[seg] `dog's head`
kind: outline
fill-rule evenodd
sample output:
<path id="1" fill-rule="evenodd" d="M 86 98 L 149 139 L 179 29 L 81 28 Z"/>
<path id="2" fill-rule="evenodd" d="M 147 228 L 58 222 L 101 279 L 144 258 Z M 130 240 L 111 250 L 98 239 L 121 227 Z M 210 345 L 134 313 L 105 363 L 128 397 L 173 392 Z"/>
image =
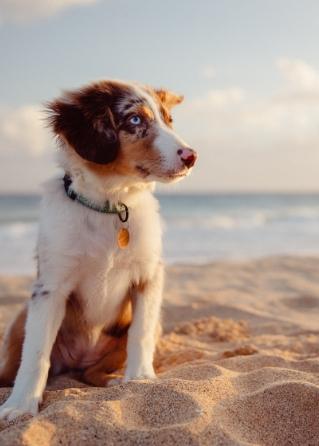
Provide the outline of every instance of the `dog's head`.
<path id="1" fill-rule="evenodd" d="M 63 143 L 66 150 L 73 150 L 79 155 L 89 168 L 101 174 L 115 173 L 120 175 L 131 176 L 148 181 L 158 181 L 167 182 L 176 181 L 187 175 L 194 164 L 197 156 L 195 151 L 188 147 L 173 131 L 172 126 L 171 108 L 183 101 L 183 97 L 166 90 L 157 90 L 132 83 L 124 83 L 116 81 L 101 81 L 75 91 L 66 93 L 60 98 L 48 104 L 50 115 L 50 123 L 54 132 Z"/>

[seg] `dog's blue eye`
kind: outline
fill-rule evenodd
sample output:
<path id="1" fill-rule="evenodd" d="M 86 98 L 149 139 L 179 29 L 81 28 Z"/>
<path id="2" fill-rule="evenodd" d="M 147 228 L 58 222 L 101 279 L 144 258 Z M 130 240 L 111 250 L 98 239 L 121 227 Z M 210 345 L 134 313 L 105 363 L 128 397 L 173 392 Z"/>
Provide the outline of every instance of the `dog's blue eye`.
<path id="1" fill-rule="evenodd" d="M 134 125 L 137 125 L 141 124 L 141 118 L 137 115 L 135 115 L 130 118 L 130 123 Z"/>

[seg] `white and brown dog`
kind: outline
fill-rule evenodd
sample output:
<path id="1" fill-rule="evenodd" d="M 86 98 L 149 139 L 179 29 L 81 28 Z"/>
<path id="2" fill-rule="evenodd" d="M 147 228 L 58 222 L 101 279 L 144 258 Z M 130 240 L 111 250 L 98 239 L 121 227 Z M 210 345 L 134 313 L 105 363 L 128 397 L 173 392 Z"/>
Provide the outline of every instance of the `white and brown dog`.
<path id="1" fill-rule="evenodd" d="M 152 194 L 154 182 L 174 182 L 186 176 L 195 163 L 196 155 L 172 130 L 171 108 L 182 101 L 182 97 L 165 90 L 157 90 L 136 84 L 113 81 L 101 81 L 64 95 L 48 105 L 50 124 L 59 141 L 59 163 L 65 173 L 64 178 L 55 178 L 46 184 L 42 206 L 37 250 L 38 272 L 30 301 L 9 327 L 5 336 L 0 359 L 0 385 L 14 385 L 11 396 L 0 408 L 0 418 L 13 419 L 24 413 L 37 414 L 49 373 L 54 374 L 69 370 L 81 371 L 84 382 L 103 387 L 112 379 L 112 373 L 126 365 L 124 381 L 154 378 L 153 359 L 162 296 L 163 268 L 161 261 L 161 227 L 157 201 Z"/>

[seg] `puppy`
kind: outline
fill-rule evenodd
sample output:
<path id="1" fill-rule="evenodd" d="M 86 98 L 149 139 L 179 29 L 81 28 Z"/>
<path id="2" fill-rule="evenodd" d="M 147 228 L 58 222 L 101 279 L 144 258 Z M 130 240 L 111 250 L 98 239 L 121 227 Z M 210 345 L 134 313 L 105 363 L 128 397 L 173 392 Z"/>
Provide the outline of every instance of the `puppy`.
<path id="1" fill-rule="evenodd" d="M 37 250 L 38 272 L 30 301 L 8 329 L 3 342 L 0 367 L 0 385 L 14 385 L 10 398 L 0 407 L 0 417 L 11 420 L 25 413 L 37 414 L 49 373 L 54 375 L 69 370 L 79 370 L 84 381 L 92 385 L 105 386 L 119 369 L 127 362 L 123 381 L 154 378 L 153 359 L 162 296 L 163 270 L 161 259 L 161 229 L 157 200 L 153 197 L 154 181 L 175 182 L 188 175 L 196 160 L 196 153 L 172 131 L 171 108 L 182 101 L 182 97 L 165 90 L 157 90 L 136 84 L 116 81 L 101 81 L 71 92 L 48 104 L 49 122 L 59 144 L 58 161 L 65 174 L 46 183 L 42 202 Z"/>

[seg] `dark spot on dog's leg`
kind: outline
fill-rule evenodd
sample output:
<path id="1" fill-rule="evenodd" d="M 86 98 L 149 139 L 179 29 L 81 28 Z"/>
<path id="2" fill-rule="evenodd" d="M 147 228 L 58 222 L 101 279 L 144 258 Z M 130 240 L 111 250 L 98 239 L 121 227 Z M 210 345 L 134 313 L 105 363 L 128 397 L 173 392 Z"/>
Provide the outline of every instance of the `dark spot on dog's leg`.
<path id="1" fill-rule="evenodd" d="M 41 291 L 41 287 L 42 289 L 44 285 L 40 283 L 39 283 L 34 286 L 34 290 L 31 296 L 31 299 L 34 299 L 41 296 L 45 296 L 50 294 L 51 293 L 47 290 L 45 290 Z"/>

